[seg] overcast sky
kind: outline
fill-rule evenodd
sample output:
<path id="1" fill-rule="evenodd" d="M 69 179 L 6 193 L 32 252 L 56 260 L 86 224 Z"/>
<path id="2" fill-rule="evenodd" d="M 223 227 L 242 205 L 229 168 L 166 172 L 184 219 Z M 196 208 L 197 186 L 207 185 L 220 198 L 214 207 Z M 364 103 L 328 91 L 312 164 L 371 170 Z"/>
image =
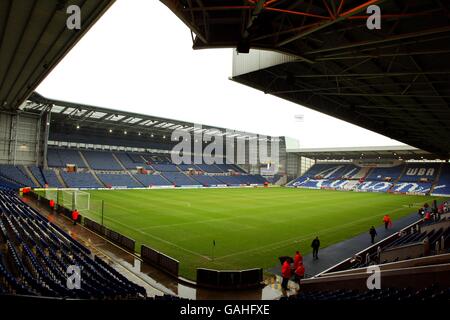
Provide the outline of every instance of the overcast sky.
<path id="1" fill-rule="evenodd" d="M 233 82 L 228 79 L 232 70 L 232 49 L 219 49 L 194 51 L 189 30 L 174 14 L 157 0 L 118 0 L 110 9 L 71 51 L 36 90 L 46 97 L 157 116 L 268 135 L 285 136 L 297 139 L 302 147 L 333 147 L 399 145 L 396 141 L 289 102 Z M 304 120 L 300 122 L 294 118 L 303 114 Z"/>

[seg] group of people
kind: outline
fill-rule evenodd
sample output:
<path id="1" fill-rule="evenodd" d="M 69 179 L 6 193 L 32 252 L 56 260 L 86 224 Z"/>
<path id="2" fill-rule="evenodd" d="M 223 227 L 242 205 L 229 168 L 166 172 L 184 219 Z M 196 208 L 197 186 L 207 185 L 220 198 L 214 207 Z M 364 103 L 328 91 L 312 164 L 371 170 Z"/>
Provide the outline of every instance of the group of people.
<path id="1" fill-rule="evenodd" d="M 294 276 L 295 282 L 300 284 L 300 280 L 304 278 L 305 274 L 305 267 L 303 263 L 303 257 L 300 251 L 296 251 L 292 264 L 292 258 L 286 258 L 282 264 L 282 289 L 287 290 L 288 288 L 288 283 L 290 279 Z M 317 237 L 312 241 L 311 246 L 313 250 L 313 259 L 316 260 L 318 259 L 318 253 L 320 246 L 320 241 L 318 237 Z"/>
<path id="2" fill-rule="evenodd" d="M 75 225 L 76 225 L 80 215 L 78 210 L 77 209 L 73 209 L 71 213 L 71 218 L 74 226 Z M 49 202 L 49 206 L 52 211 L 56 209 L 56 204 L 54 200 L 52 199 L 50 199 Z"/>
<path id="3" fill-rule="evenodd" d="M 392 220 L 389 214 L 385 214 L 382 221 L 383 221 L 385 229 L 386 230 L 390 227 L 392 227 Z M 377 232 L 374 226 L 370 226 L 372 227 L 369 229 L 369 233 L 371 240 L 371 244 L 373 244 L 375 243 L 375 239 L 377 235 Z"/>
<path id="4" fill-rule="evenodd" d="M 446 201 L 437 206 L 436 200 L 435 199 L 432 208 L 427 204 L 429 203 L 425 203 L 423 207 L 419 208 L 418 213 L 419 217 L 425 221 L 425 222 L 435 220 L 437 221 L 440 220 L 442 214 L 449 212 L 448 202 Z"/>
<path id="5" fill-rule="evenodd" d="M 303 279 L 305 274 L 305 267 L 303 263 L 303 258 L 302 254 L 297 250 L 294 259 L 292 267 L 291 263 L 291 259 L 285 259 L 282 265 L 282 283 L 281 285 L 284 290 L 288 290 L 288 283 L 294 274 L 295 281 L 299 284 L 301 279 Z"/>

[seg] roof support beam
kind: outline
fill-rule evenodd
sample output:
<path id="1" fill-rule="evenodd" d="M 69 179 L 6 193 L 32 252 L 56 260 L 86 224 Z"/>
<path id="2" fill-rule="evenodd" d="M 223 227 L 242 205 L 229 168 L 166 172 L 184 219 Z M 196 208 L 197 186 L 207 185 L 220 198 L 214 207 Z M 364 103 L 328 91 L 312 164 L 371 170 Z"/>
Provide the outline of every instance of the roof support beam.
<path id="1" fill-rule="evenodd" d="M 386 0 L 369 0 L 363 4 L 356 7 L 352 9 L 340 14 L 336 19 L 323 23 L 319 26 L 314 29 L 310 30 L 304 32 L 289 38 L 276 44 L 276 47 L 280 47 L 302 38 L 313 33 L 318 31 L 324 28 L 326 28 L 338 22 L 345 20 L 351 16 L 361 12 L 365 10 L 368 6 L 372 5 L 376 5 L 380 4 Z"/>

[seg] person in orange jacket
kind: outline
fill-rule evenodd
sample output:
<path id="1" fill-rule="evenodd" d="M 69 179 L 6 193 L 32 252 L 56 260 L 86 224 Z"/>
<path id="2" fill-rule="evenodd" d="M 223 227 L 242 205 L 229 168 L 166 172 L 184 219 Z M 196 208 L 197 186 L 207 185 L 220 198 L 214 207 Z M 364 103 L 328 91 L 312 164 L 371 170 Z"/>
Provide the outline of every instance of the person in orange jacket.
<path id="1" fill-rule="evenodd" d="M 298 251 L 297 250 L 294 258 L 294 270 L 296 270 L 299 265 L 299 264 L 303 262 L 303 258 L 300 252 Z"/>
<path id="2" fill-rule="evenodd" d="M 392 223 L 390 218 L 388 214 L 386 214 L 383 218 L 384 225 L 386 230 L 387 230 L 390 223 L 390 222 Z"/>
<path id="3" fill-rule="evenodd" d="M 282 289 L 287 290 L 288 288 L 288 282 L 291 277 L 291 267 L 289 262 L 287 258 L 283 263 L 282 268 L 282 285 L 281 283 Z"/>
<path id="4" fill-rule="evenodd" d="M 77 209 L 75 209 L 74 211 L 73 209 L 72 215 L 73 225 L 76 225 L 77 221 L 79 217 L 79 213 Z"/>
<path id="5" fill-rule="evenodd" d="M 299 284 L 300 284 L 300 280 L 304 278 L 305 272 L 305 268 L 303 262 L 300 262 L 298 266 L 295 270 L 295 281 Z"/>

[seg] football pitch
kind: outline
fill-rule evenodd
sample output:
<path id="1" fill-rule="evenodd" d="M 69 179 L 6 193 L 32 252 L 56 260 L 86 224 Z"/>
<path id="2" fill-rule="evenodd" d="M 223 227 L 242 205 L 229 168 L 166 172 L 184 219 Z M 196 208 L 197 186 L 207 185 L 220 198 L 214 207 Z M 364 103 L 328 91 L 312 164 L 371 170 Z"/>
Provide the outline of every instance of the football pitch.
<path id="1" fill-rule="evenodd" d="M 311 252 L 310 243 L 315 236 L 319 236 L 322 248 L 365 232 L 373 225 L 380 225 L 384 214 L 389 213 L 394 222 L 401 217 L 417 211 L 417 208 L 427 202 L 431 205 L 433 197 L 410 195 L 398 195 L 382 193 L 366 193 L 280 188 L 227 188 L 223 189 L 166 189 L 144 190 L 118 190 L 90 191 L 92 204 L 104 199 L 104 225 L 136 240 L 138 251 L 141 244 L 147 245 L 180 261 L 180 275 L 189 279 L 195 279 L 197 267 L 227 270 L 245 269 L 259 267 L 268 268 L 278 265 L 278 256 L 291 255 L 298 249 L 304 254 Z M 95 209 L 83 214 L 97 222 L 101 222 L 101 216 Z"/>

